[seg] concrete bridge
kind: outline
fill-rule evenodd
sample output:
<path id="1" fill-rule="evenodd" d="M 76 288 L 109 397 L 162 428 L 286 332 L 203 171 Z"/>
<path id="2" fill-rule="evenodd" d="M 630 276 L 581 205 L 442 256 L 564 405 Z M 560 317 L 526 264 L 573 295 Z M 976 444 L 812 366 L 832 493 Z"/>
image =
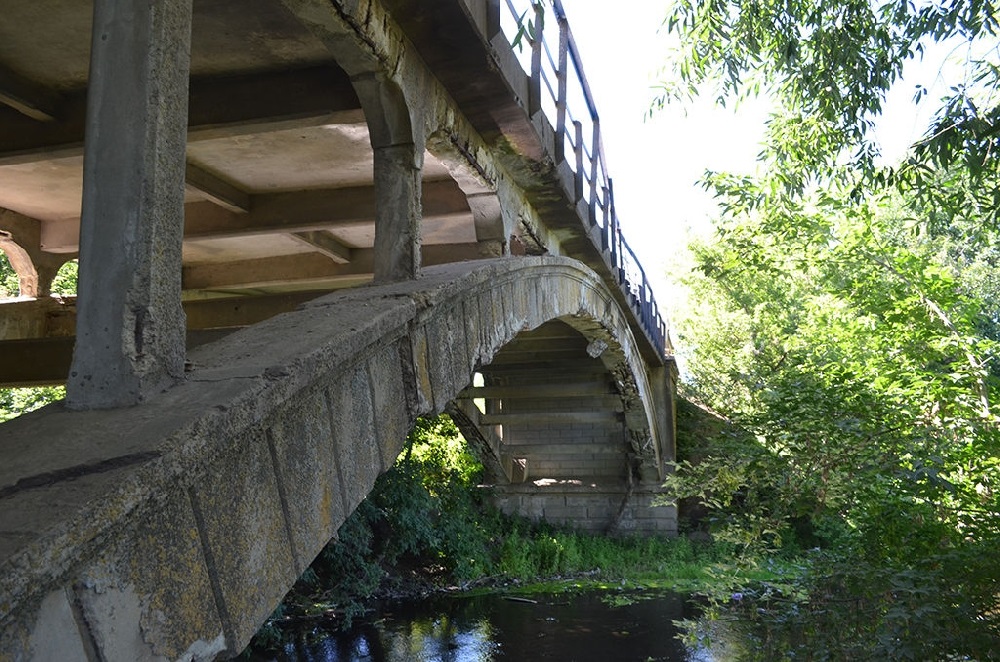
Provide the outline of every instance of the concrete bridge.
<path id="1" fill-rule="evenodd" d="M 671 533 L 675 510 L 652 503 L 673 451 L 673 370 L 667 337 L 645 276 L 619 231 L 595 105 L 562 6 L 490 0 L 163 0 L 159 2 L 16 0 L 5 4 L 0 29 L 0 245 L 19 274 L 22 297 L 0 304 L 0 385 L 67 383 L 67 399 L 0 427 L 0 659 L 118 660 L 209 659 L 236 654 L 398 454 L 416 417 L 448 410 L 491 470 L 498 502 L 508 510 L 591 529 Z M 79 298 L 47 297 L 58 267 L 79 255 Z M 512 48 L 523 12 L 532 24 L 523 49 Z"/>

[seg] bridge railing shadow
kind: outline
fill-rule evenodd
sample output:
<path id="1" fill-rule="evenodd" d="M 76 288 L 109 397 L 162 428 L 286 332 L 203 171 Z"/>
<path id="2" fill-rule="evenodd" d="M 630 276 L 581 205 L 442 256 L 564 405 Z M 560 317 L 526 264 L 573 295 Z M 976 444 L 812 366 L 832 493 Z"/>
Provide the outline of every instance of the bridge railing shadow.
<path id="1" fill-rule="evenodd" d="M 528 113 L 532 116 L 539 112 L 543 113 L 555 130 L 555 163 L 568 163 L 573 173 L 574 199 L 583 202 L 591 237 L 599 249 L 647 334 L 662 355 L 672 354 L 666 325 L 644 269 L 623 236 L 614 203 L 614 186 L 608 172 L 596 103 L 585 74 L 580 54 L 564 10 L 562 0 L 501 0 L 499 26 L 529 79 Z"/>

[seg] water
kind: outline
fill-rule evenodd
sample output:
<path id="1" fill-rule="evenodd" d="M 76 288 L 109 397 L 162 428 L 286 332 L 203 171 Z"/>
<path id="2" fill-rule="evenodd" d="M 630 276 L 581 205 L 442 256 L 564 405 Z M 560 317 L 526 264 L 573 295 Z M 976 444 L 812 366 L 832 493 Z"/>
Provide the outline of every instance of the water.
<path id="1" fill-rule="evenodd" d="M 346 633 L 334 633 L 312 628 L 296 632 L 280 654 L 253 655 L 253 661 L 393 662 L 491 662 L 497 660 L 532 660 L 640 662 L 657 661 L 713 662 L 707 651 L 690 651 L 677 640 L 674 620 L 697 617 L 697 610 L 682 595 L 670 593 L 629 592 L 588 592 L 534 595 L 513 600 L 500 595 L 440 598 L 386 609 L 372 621 L 360 623 Z"/>

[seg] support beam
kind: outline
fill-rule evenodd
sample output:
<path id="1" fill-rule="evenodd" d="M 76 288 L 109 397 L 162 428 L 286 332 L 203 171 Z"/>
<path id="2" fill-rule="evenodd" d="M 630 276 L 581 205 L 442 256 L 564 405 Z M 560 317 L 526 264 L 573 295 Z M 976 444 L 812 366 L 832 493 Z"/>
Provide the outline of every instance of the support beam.
<path id="1" fill-rule="evenodd" d="M 420 238 L 421 210 L 421 178 L 422 154 L 418 154 L 414 144 L 402 144 L 374 148 L 374 177 L 376 194 L 375 219 L 375 282 L 388 282 L 416 278 L 421 265 Z"/>
<path id="2" fill-rule="evenodd" d="M 376 187 L 364 186 L 332 189 L 321 189 L 251 196 L 249 214 L 235 214 L 214 205 L 188 205 L 185 222 L 185 239 L 218 238 L 257 234 L 306 232 L 362 223 L 370 223 L 378 217 L 378 209 Z M 425 202 L 424 215 L 431 217 L 470 213 L 465 197 L 451 180 L 427 182 L 423 184 Z"/>
<path id="3" fill-rule="evenodd" d="M 470 387 L 463 391 L 462 396 L 473 399 L 482 398 L 524 399 L 531 400 L 542 398 L 562 398 L 612 395 L 620 400 L 620 396 L 614 393 L 608 383 L 596 382 L 586 382 L 584 383 L 526 384 L 513 386 L 494 386 Z"/>
<path id="4" fill-rule="evenodd" d="M 270 295 L 240 296 L 190 300 L 183 303 L 189 331 L 224 328 L 237 328 L 258 323 L 278 314 L 291 311 L 303 303 L 330 293 L 329 289 L 319 290 L 309 290 Z M 73 336 L 75 332 L 76 314 L 76 297 L 47 298 L 14 301 L 0 304 L 0 341 L 39 339 Z"/>
<path id="5" fill-rule="evenodd" d="M 311 284 L 318 286 L 348 277 L 373 274 L 375 266 L 375 254 L 373 249 L 351 249 L 352 261 L 348 264 L 337 264 L 325 256 L 317 254 L 297 254 L 243 261 L 187 266 L 183 268 L 184 290 L 231 290 Z M 424 247 L 425 264 L 432 265 L 479 259 L 478 244 L 472 243 L 432 245 Z"/>
<path id="6" fill-rule="evenodd" d="M 36 121 L 43 122 L 49 122 L 55 120 L 57 116 L 56 109 L 58 102 L 58 96 L 51 92 L 30 82 L 7 68 L 0 66 L 0 103 L 8 106 Z"/>
<path id="7" fill-rule="evenodd" d="M 303 126 L 318 126 L 335 123 L 358 123 L 364 121 L 360 103 L 349 79 L 340 68 L 332 65 L 285 72 L 195 79 L 190 82 L 190 103 L 189 124 L 191 141 Z M 83 151 L 86 105 L 86 90 L 68 94 L 60 104 L 60 120 L 43 123 L 22 115 L 0 123 L 0 165 L 31 163 L 58 157 L 79 156 Z"/>
<path id="8" fill-rule="evenodd" d="M 250 212 L 251 196 L 246 192 L 206 170 L 189 162 L 185 169 L 185 180 L 188 187 L 199 192 L 215 204 L 237 214 L 244 214 Z"/>
<path id="9" fill-rule="evenodd" d="M 586 412 L 559 412 L 539 411 L 541 412 L 504 414 L 500 413 L 483 415 L 480 419 L 480 425 L 514 425 L 527 426 L 543 424 L 575 424 L 588 425 L 612 423 L 617 424 L 623 423 L 622 415 L 613 411 L 601 412 L 590 411 Z M 504 450 L 510 450 L 514 446 L 506 446 Z"/>
<path id="10" fill-rule="evenodd" d="M 202 201 L 188 204 L 185 208 L 184 239 L 213 239 L 266 234 L 281 234 L 322 230 L 373 222 L 375 215 L 375 188 L 368 186 L 331 189 L 321 189 L 250 196 L 248 213 L 236 213 L 213 203 Z M 464 196 L 451 180 L 427 182 L 423 183 L 424 217 L 432 219 L 466 216 L 470 213 Z M 78 250 L 79 237 L 77 224 L 71 221 L 46 224 L 45 241 L 46 252 L 71 253 Z"/>
<path id="11" fill-rule="evenodd" d="M 48 386 L 65 384 L 70 370 L 72 356 L 74 349 L 74 336 L 37 339 L 30 339 L 0 342 L 0 388 Z M 233 332 L 235 329 L 190 330 L 186 334 L 186 344 L 188 349 L 217 340 Z"/>
<path id="12" fill-rule="evenodd" d="M 192 9 L 192 0 L 163 0 L 154 3 L 95 0 L 88 99 L 81 233 L 80 281 L 76 343 L 67 391 L 67 405 L 75 410 L 131 406 L 183 376 L 185 355 L 185 320 L 181 305 L 180 275 Z"/>
<path id="13" fill-rule="evenodd" d="M 303 232 L 292 233 L 291 236 L 302 243 L 311 247 L 339 264 L 348 264 L 351 260 L 352 252 L 352 248 L 345 245 L 327 231 L 309 231 Z"/>

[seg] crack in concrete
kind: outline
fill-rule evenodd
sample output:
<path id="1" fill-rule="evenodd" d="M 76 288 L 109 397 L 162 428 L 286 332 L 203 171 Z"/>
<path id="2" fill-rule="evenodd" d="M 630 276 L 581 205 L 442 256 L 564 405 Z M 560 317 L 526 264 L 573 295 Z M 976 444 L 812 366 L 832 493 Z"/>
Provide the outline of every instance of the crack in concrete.
<path id="1" fill-rule="evenodd" d="M 38 474 L 20 479 L 16 483 L 0 489 L 0 499 L 8 498 L 24 491 L 45 487 L 58 483 L 91 475 L 100 474 L 138 464 L 161 457 L 162 453 L 158 451 L 149 451 L 125 455 L 87 464 L 83 464 Z"/>

